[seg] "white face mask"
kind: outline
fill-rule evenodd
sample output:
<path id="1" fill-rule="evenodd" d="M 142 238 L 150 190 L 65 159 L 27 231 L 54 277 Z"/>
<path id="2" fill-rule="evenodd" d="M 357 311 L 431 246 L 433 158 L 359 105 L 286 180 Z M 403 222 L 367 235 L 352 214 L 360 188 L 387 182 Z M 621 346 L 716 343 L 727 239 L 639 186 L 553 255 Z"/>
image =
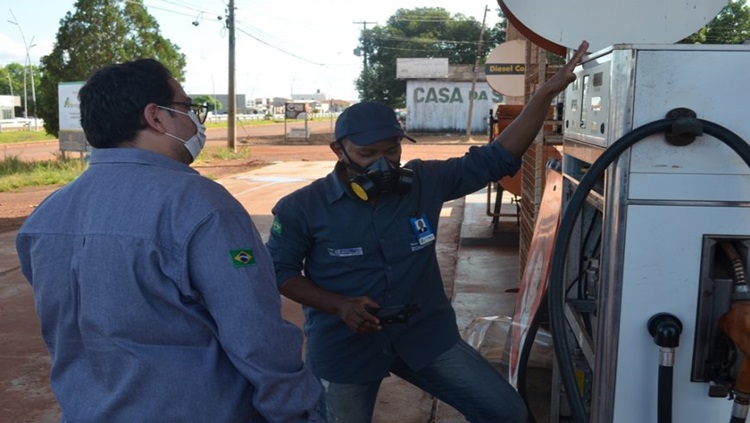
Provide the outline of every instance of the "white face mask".
<path id="1" fill-rule="evenodd" d="M 195 134 L 187 140 L 184 140 L 172 134 L 165 132 L 165 135 L 169 136 L 182 142 L 193 158 L 195 160 L 205 145 L 206 141 L 205 126 L 201 124 L 196 114 L 192 110 L 187 113 L 174 109 L 162 106 L 158 106 L 158 107 L 188 116 L 195 125 L 197 130 Z"/>

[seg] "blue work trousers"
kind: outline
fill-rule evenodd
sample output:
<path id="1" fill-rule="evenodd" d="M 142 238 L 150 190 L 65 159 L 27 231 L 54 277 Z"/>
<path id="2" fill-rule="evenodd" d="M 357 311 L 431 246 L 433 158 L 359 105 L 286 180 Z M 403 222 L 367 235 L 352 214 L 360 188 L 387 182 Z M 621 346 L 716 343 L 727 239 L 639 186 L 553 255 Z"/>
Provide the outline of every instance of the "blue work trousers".
<path id="1" fill-rule="evenodd" d="M 526 423 L 526 406 L 518 393 L 486 359 L 464 341 L 459 341 L 428 366 L 418 371 L 413 371 L 399 358 L 395 358 L 391 368 L 391 372 L 458 410 L 472 423 Z M 371 423 L 377 395 L 382 379 L 371 382 L 358 384 L 335 383 L 322 380 L 324 390 L 321 407 L 328 423 Z"/>

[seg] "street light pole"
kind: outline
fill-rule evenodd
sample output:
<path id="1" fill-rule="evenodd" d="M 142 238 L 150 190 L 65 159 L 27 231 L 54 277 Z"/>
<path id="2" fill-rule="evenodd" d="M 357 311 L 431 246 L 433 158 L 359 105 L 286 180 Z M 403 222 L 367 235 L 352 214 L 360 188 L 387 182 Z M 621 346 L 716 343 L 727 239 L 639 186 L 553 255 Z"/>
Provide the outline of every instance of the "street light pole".
<path id="1" fill-rule="evenodd" d="M 228 42 L 228 92 L 228 131 L 227 135 L 228 141 L 228 148 L 233 151 L 236 151 L 236 104 L 235 71 L 235 50 L 236 46 L 235 33 L 235 11 L 234 0 L 229 0 L 228 9 L 227 26 L 229 31 Z"/>
<path id="2" fill-rule="evenodd" d="M 34 37 L 32 36 L 30 43 L 27 47 L 27 51 L 26 62 L 27 64 L 32 86 L 32 99 L 33 105 L 34 123 L 35 131 L 38 131 L 37 104 L 36 101 L 34 72 L 32 66 L 31 67 L 30 49 L 34 47 L 37 44 L 34 44 Z"/>
<path id="3" fill-rule="evenodd" d="M 37 102 L 35 92 L 35 87 L 34 72 L 31 66 L 31 60 L 29 55 L 29 51 L 27 49 L 27 57 L 29 64 L 29 70 L 31 78 L 32 86 L 32 99 L 33 103 L 34 121 L 35 131 L 38 131 Z M 33 44 L 29 48 L 30 49 L 35 45 Z M 33 36 L 31 41 L 33 42 Z"/>
<path id="4" fill-rule="evenodd" d="M 12 21 L 8 21 L 18 27 L 24 46 L 26 50 L 26 58 L 24 66 L 24 118 L 27 119 L 28 118 L 27 107 L 27 85 L 26 74 L 29 70 L 30 64 L 30 58 L 29 49 L 35 45 L 29 46 L 26 42 L 20 23 L 18 23 L 17 19 L 11 9 L 10 11 L 12 17 L 14 17 Z M 34 107 L 35 129 L 37 129 L 36 104 L 35 92 L 33 72 L 31 76 L 32 86 L 32 99 L 34 102 Z M 33 36 L 32 41 L 33 43 Z"/>
<path id="5" fill-rule="evenodd" d="M 6 74 L 8 79 L 10 91 L 11 98 L 12 97 L 14 96 L 12 82 L 10 74 L 10 72 L 6 67 Z"/>

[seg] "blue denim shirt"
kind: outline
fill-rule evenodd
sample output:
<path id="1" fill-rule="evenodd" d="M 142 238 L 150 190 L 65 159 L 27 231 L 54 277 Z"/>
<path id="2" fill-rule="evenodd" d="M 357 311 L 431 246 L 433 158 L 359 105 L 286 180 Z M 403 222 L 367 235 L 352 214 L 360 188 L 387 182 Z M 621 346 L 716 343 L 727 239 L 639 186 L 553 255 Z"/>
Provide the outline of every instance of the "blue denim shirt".
<path id="1" fill-rule="evenodd" d="M 319 287 L 348 296 L 368 296 L 382 306 L 417 304 L 422 309 L 405 324 L 385 325 L 382 333 L 354 334 L 338 316 L 304 306 L 307 346 L 307 361 L 317 376 L 331 382 L 356 383 L 371 381 L 387 376 L 393 355 L 397 354 L 415 371 L 427 365 L 459 340 L 455 314 L 445 294 L 436 255 L 435 242 L 420 244 L 411 219 L 425 217 L 433 231 L 437 232 L 439 215 L 444 202 L 464 196 L 517 171 L 521 162 L 495 142 L 485 146 L 470 148 L 465 156 L 444 161 L 411 161 L 404 166 L 414 171 L 414 181 L 410 192 L 404 196 L 386 192 L 373 207 L 358 199 L 348 191 L 335 172 L 281 199 L 273 209 L 274 223 L 267 245 L 273 260 L 279 286 L 292 277 L 303 274 Z"/>
<path id="2" fill-rule="evenodd" d="M 31 282 L 43 336 L 52 360 L 51 384 L 67 422 L 300 422 L 315 421 L 320 384 L 301 360 L 302 333 L 294 325 L 282 320 L 280 300 L 270 258 L 249 215 L 227 190 L 185 165 L 166 157 L 137 148 L 95 149 L 88 169 L 71 183 L 48 197 L 25 222 L 17 237 L 17 249 L 24 276 Z"/>

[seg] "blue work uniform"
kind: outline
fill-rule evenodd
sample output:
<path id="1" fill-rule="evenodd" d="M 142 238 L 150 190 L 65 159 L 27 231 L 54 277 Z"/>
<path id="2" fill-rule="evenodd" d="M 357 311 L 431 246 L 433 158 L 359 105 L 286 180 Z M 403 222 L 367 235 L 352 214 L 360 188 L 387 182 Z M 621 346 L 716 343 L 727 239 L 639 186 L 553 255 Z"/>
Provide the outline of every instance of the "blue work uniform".
<path id="1" fill-rule="evenodd" d="M 165 156 L 137 148 L 96 149 L 91 156 L 90 167 L 73 182 L 49 196 L 26 221 L 19 232 L 16 244 L 23 274 L 32 284 L 43 337 L 52 359 L 51 385 L 61 407 L 64 422 L 310 422 L 318 419 L 316 409 L 321 390 L 320 383 L 302 362 L 300 329 L 282 319 L 280 297 L 275 282 L 271 260 L 249 215 L 225 188 L 186 165 Z"/>
<path id="2" fill-rule="evenodd" d="M 421 369 L 455 344 L 460 338 L 454 311 L 444 291 L 436 254 L 434 237 L 427 239 L 415 222 L 423 218 L 436 236 L 439 216 L 444 202 L 464 196 L 517 171 L 521 162 L 496 142 L 480 147 L 471 147 L 464 156 L 443 161 L 413 160 L 404 165 L 415 173 L 409 194 L 384 193 L 373 206 L 356 198 L 335 171 L 281 199 L 273 209 L 274 220 L 267 246 L 274 262 L 277 282 L 280 286 L 292 277 L 303 275 L 323 289 L 348 296 L 368 296 L 382 307 L 416 305 L 421 309 L 408 322 L 382 326 L 384 330 L 376 333 L 356 334 L 336 315 L 304 306 L 305 321 L 304 328 L 307 339 L 307 362 L 319 378 L 335 383 L 363 383 L 387 377 L 395 353 L 414 371 Z"/>

